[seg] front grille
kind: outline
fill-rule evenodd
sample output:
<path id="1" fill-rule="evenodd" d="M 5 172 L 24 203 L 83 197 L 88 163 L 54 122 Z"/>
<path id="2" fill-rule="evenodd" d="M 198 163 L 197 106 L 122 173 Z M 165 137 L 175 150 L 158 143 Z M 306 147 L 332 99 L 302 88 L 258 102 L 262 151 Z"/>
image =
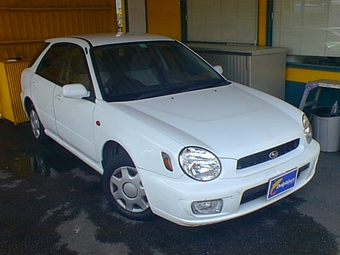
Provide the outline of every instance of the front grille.
<path id="1" fill-rule="evenodd" d="M 266 195 L 268 191 L 268 187 L 269 183 L 265 183 L 263 184 L 245 191 L 242 196 L 241 203 L 242 204 L 246 203 L 253 200 Z M 300 174 L 304 171 L 308 169 L 310 167 L 310 163 L 307 164 L 299 168 L 298 167 L 298 171 L 297 178 L 299 178 Z"/>
<path id="2" fill-rule="evenodd" d="M 266 150 L 261 152 L 250 155 L 247 156 L 242 158 L 237 161 L 237 168 L 238 170 L 242 169 L 262 163 L 274 159 L 274 158 L 270 157 L 271 152 L 276 152 L 277 154 L 275 158 L 282 156 L 283 155 L 297 148 L 299 144 L 300 140 L 301 139 L 296 139 L 286 143 Z"/>

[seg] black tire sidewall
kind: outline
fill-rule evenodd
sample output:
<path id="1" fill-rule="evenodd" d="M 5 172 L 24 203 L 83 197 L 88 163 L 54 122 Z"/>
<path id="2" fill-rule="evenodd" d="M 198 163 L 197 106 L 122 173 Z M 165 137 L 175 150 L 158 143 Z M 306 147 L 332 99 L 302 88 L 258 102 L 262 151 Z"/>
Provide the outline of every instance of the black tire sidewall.
<path id="1" fill-rule="evenodd" d="M 143 221 L 150 220 L 154 216 L 150 208 L 150 207 L 146 210 L 142 212 L 137 213 L 133 213 L 126 210 L 119 205 L 116 201 L 111 192 L 110 187 L 110 181 L 111 177 L 115 170 L 119 168 L 124 166 L 135 167 L 131 159 L 130 158 L 122 157 L 124 158 L 119 157 L 114 159 L 109 160 L 105 167 L 105 170 L 102 177 L 102 187 L 104 195 L 105 195 L 109 202 L 113 207 L 116 211 L 125 217 L 130 219 Z"/>

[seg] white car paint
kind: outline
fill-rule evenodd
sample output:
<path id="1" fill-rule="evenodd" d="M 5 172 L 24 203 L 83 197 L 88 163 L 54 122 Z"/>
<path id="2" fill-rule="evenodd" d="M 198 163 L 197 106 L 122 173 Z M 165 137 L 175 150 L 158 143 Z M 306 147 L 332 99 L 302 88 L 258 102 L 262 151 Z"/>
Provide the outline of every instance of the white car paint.
<path id="1" fill-rule="evenodd" d="M 104 170 L 102 163 L 103 157 L 103 147 L 106 142 L 111 140 L 120 144 L 128 153 L 134 163 L 142 181 L 152 213 L 181 225 L 192 226 L 216 223 L 252 212 L 281 199 L 307 184 L 314 175 L 320 149 L 318 144 L 315 140 L 307 144 L 301 122 L 303 113 L 294 107 L 274 97 L 236 83 L 224 86 L 125 102 L 107 102 L 103 100 L 95 78 L 92 60 L 87 56 L 89 70 L 92 76 L 96 98 L 93 102 L 79 98 L 65 98 L 61 87 L 52 85 L 44 79 L 34 74 L 41 57 L 29 68 L 22 73 L 22 99 L 24 107 L 27 99 L 32 101 L 45 128 L 45 133 L 102 174 Z M 179 153 L 185 146 L 194 146 L 207 149 L 218 157 L 222 165 L 222 172 L 215 180 L 204 182 L 196 181 L 186 175 L 182 170 L 178 162 Z M 301 167 L 310 164 L 300 175 L 295 187 L 270 200 L 263 196 L 240 205 L 242 194 L 249 189 L 267 183 L 273 178 L 292 169 Z M 300 139 L 300 144 L 296 149 L 278 158 L 240 170 L 236 169 L 237 160 L 245 156 L 269 149 L 295 139 Z M 91 35 L 83 37 L 94 46 L 132 41 L 171 40 L 165 37 L 151 36 L 132 36 Z M 191 207 L 192 202 L 209 200 L 223 199 L 223 210 L 218 214 L 198 215 L 193 213 Z M 91 47 L 79 38 L 60 38 L 49 40 L 50 43 L 68 41 L 79 44 L 85 50 Z M 173 171 L 166 170 L 161 157 L 163 151 L 171 157 Z"/>

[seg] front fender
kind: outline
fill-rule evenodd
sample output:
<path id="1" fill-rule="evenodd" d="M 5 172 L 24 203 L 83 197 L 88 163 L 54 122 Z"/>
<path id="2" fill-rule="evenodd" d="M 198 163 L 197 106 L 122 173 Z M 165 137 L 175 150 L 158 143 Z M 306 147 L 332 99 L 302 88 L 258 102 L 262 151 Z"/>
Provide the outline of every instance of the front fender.
<path id="1" fill-rule="evenodd" d="M 99 155 L 98 162 L 102 162 L 103 158 L 103 146 L 109 141 L 113 141 L 122 146 L 129 155 L 137 168 L 139 168 L 172 178 L 177 178 L 182 177 L 183 173 L 178 164 L 178 153 L 183 147 L 183 145 L 151 126 L 133 117 L 121 110 L 106 104 L 99 102 L 96 107 L 94 115 L 94 121 L 97 123 L 94 129 L 95 145 Z M 173 171 L 167 170 L 163 164 L 161 152 L 167 153 L 170 157 L 173 168 Z M 113 116 L 110 118 L 107 116 Z"/>

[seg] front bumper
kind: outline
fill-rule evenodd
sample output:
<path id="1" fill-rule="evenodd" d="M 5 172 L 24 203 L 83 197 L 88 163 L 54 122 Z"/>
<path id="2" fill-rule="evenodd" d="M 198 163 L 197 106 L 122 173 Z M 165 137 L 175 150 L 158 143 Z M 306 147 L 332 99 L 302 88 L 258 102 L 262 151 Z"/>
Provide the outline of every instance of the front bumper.
<path id="1" fill-rule="evenodd" d="M 146 188 L 147 195 L 151 209 L 155 214 L 175 223 L 184 226 L 196 226 L 216 223 L 235 218 L 252 212 L 269 205 L 285 197 L 306 185 L 314 176 L 320 150 L 320 146 L 317 142 L 313 141 L 300 155 L 284 162 L 272 168 L 261 171 L 251 175 L 230 179 L 219 179 L 209 182 L 201 182 L 190 180 L 185 176 L 179 179 L 172 179 L 149 172 L 141 174 L 148 177 L 143 178 L 143 183 Z M 267 200 L 266 193 L 265 195 L 269 180 L 294 168 L 298 168 L 299 172 L 296 185 L 292 188 L 274 198 Z M 222 199 L 223 205 L 221 213 L 211 214 L 193 214 L 191 207 L 192 203 L 196 201 Z"/>

